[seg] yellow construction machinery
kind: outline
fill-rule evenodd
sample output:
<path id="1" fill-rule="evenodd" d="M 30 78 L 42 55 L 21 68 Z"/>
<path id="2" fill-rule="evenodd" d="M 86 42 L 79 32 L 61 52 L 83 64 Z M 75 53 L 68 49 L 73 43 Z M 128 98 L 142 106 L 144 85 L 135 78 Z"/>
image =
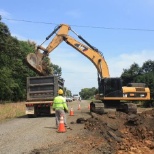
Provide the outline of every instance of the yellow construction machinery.
<path id="1" fill-rule="evenodd" d="M 90 109 L 92 112 L 103 113 L 104 111 L 104 107 L 114 107 L 118 110 L 123 111 L 127 113 L 136 113 L 137 109 L 136 105 L 131 102 L 137 101 L 141 101 L 150 100 L 150 92 L 149 88 L 144 85 L 146 84 L 140 83 L 131 83 L 127 86 L 122 86 L 122 82 L 121 78 L 114 77 L 110 77 L 108 66 L 106 62 L 102 53 L 97 49 L 89 43 L 81 36 L 76 33 L 69 25 L 63 24 L 58 25 L 54 30 L 46 39 L 41 45 L 37 47 L 37 50 L 33 53 L 28 54 L 26 60 L 30 67 L 39 74 L 44 76 L 48 75 L 46 70 L 46 66 L 44 64 L 43 59 L 47 56 L 63 41 L 74 48 L 90 60 L 95 66 L 98 72 L 98 89 L 99 93 L 96 96 L 96 100 L 91 102 Z M 48 48 L 44 48 L 42 45 L 45 41 L 49 39 L 52 35 L 56 35 L 54 37 L 47 47 Z M 71 31 L 75 34 L 76 34 L 79 39 L 84 43 L 79 42 L 69 35 L 68 36 L 69 31 Z M 43 53 L 40 52 L 43 51 Z"/>

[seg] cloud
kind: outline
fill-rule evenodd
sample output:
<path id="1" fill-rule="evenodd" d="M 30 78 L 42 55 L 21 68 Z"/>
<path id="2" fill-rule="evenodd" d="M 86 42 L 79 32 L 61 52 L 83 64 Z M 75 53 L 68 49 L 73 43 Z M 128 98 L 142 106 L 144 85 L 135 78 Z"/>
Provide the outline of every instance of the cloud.
<path id="1" fill-rule="evenodd" d="M 0 9 L 0 15 L 3 17 L 1 18 L 5 17 L 9 17 L 10 15 L 10 13 L 2 9 Z"/>
<path id="2" fill-rule="evenodd" d="M 123 71 L 123 69 L 127 69 L 131 67 L 130 66 L 134 63 L 136 63 L 141 67 L 144 62 L 148 60 L 154 60 L 150 58 L 154 57 L 153 56 L 154 51 L 146 50 L 148 51 L 144 50 L 143 51 L 139 51 L 132 53 L 124 53 L 116 57 L 112 58 L 109 59 L 108 62 L 110 73 L 111 76 L 116 77 L 120 76 Z"/>
<path id="3" fill-rule="evenodd" d="M 90 72 L 91 66 L 94 68 L 96 67 L 90 62 L 90 60 L 74 49 L 65 47 L 60 47 L 56 48 L 52 53 L 51 52 L 49 56 L 51 60 L 51 62 L 62 67 L 63 68 L 65 69 L 62 71 L 66 72 L 64 71 L 75 72 L 73 71 L 81 73 L 82 72 Z"/>

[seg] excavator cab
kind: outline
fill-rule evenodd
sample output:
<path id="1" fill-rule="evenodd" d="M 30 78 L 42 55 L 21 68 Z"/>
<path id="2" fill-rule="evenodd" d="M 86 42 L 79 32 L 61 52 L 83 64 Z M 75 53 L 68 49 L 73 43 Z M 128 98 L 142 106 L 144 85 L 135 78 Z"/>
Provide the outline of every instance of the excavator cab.
<path id="1" fill-rule="evenodd" d="M 99 86 L 99 92 L 101 95 L 102 93 L 104 97 L 122 97 L 123 93 L 122 92 L 122 80 L 119 78 L 102 78 L 100 83 Z"/>

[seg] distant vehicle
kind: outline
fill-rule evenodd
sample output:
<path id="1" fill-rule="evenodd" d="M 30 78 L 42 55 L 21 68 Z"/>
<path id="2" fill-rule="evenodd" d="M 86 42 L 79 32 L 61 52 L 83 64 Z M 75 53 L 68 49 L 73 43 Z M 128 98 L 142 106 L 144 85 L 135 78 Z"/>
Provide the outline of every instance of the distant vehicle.
<path id="1" fill-rule="evenodd" d="M 66 102 L 72 102 L 74 100 L 70 97 L 66 97 Z"/>
<path id="2" fill-rule="evenodd" d="M 78 100 L 79 100 L 80 96 L 81 95 L 75 94 L 73 96 L 73 101 Z"/>

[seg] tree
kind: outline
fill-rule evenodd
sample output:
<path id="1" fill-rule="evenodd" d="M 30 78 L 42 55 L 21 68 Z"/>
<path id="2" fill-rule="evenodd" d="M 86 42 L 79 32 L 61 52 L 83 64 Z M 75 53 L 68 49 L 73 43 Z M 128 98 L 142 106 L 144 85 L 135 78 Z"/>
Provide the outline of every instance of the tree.
<path id="1" fill-rule="evenodd" d="M 51 75 L 55 74 L 54 73 L 54 69 L 53 66 L 50 61 L 49 57 L 45 57 L 43 60 L 42 65 L 46 67 L 45 68 L 46 74 Z"/>
<path id="2" fill-rule="evenodd" d="M 142 67 L 141 68 L 142 74 L 149 73 L 150 72 L 154 72 L 154 61 L 150 60 L 149 60 L 145 62 L 144 62 Z"/>
<path id="3" fill-rule="evenodd" d="M 7 35 L 11 35 L 9 28 L 2 22 L 1 21 L 0 19 L 0 33 L 3 34 Z"/>
<path id="4" fill-rule="evenodd" d="M 62 75 L 62 71 L 61 67 L 60 67 L 57 65 L 51 63 L 50 66 L 51 67 L 53 68 L 53 74 L 57 76 L 61 76 Z"/>
<path id="5" fill-rule="evenodd" d="M 135 82 L 136 78 L 140 73 L 141 72 L 140 68 L 138 64 L 135 63 L 131 65 L 129 69 L 123 69 L 123 73 L 122 73 L 121 77 L 123 80 L 123 85 L 127 85 L 128 83 Z"/>
<path id="6" fill-rule="evenodd" d="M 71 91 L 69 90 L 65 87 L 64 88 L 64 92 L 65 96 L 71 97 L 72 95 Z"/>
<path id="7" fill-rule="evenodd" d="M 2 74 L 0 77 L 0 100 L 5 101 L 18 101 L 25 100 L 26 98 L 26 77 L 30 75 L 36 75 L 33 71 L 29 71 L 29 69 L 26 64 L 25 59 L 26 55 L 34 49 L 34 46 L 32 46 L 27 42 L 25 42 L 17 40 L 17 38 L 11 36 L 9 30 L 5 24 L 0 22 L 0 53 L 1 51 L 0 58 L 0 68 L 1 66 L 0 74 Z"/>
<path id="8" fill-rule="evenodd" d="M 149 60 L 145 62 L 144 62 L 142 66 L 143 67 L 139 67 L 137 63 L 136 65 L 134 62 L 133 66 L 132 64 L 129 69 L 124 69 L 122 74 L 121 77 L 123 81 L 123 85 L 126 85 L 131 82 L 141 83 L 145 83 L 150 89 L 151 95 L 153 98 L 154 94 L 154 61 L 150 60 Z"/>
<path id="9" fill-rule="evenodd" d="M 97 89 L 94 87 L 90 88 L 86 88 L 82 89 L 81 90 L 79 93 L 82 99 L 92 99 L 96 93 Z"/>
<path id="10" fill-rule="evenodd" d="M 3 101 L 21 101 L 26 99 L 26 78 L 30 76 L 38 76 L 33 70 L 29 68 L 25 59 L 28 54 L 34 52 L 36 48 L 36 43 L 32 41 L 21 41 L 16 38 L 11 36 L 9 29 L 4 23 L 0 22 L 0 69 L 0 74 L 2 74 L 0 77 L 0 100 Z M 54 69 L 57 72 L 58 76 L 61 76 L 61 69 L 62 68 L 57 65 L 51 64 L 50 60 L 47 56 L 45 59 L 45 63 L 47 64 L 47 71 L 49 75 L 53 74 Z"/>

